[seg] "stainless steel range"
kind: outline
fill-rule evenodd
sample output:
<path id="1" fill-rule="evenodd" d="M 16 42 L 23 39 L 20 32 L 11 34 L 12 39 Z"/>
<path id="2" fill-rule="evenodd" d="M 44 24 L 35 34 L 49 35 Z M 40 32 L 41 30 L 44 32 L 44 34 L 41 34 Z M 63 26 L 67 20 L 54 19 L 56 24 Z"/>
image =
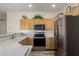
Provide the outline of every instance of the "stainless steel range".
<path id="1" fill-rule="evenodd" d="M 33 45 L 35 46 L 33 47 L 45 47 L 46 45 L 46 39 L 44 29 L 45 31 L 45 25 L 41 25 L 43 24 L 39 25 L 35 25 L 34 28 L 35 32 L 34 36 L 34 40 L 32 41 L 34 41 Z"/>
<path id="2" fill-rule="evenodd" d="M 45 47 L 46 43 L 45 42 L 46 40 L 45 33 L 39 32 L 40 33 L 36 33 L 34 36 L 34 41 L 33 39 L 34 43 L 34 46 L 37 47 Z"/>

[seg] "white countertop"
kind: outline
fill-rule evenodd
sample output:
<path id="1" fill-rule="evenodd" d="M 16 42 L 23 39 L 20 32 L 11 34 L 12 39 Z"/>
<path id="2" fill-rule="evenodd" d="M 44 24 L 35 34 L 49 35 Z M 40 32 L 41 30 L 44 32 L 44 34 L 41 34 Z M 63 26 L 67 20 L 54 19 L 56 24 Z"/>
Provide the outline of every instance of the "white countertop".
<path id="1" fill-rule="evenodd" d="M 0 42 L 0 46 L 3 46 L 15 43 L 20 41 L 24 39 L 25 38 L 27 37 L 25 36 L 21 37 L 18 37 L 14 39 L 7 39 L 3 41 Z"/>
<path id="2" fill-rule="evenodd" d="M 27 37 L 25 36 L 21 37 L 18 37 L 14 39 L 10 39 L 3 41 L 0 42 L 0 56 L 21 56 L 25 55 L 25 52 L 27 56 L 30 52 L 32 47 L 33 46 L 22 46 L 21 44 L 17 43 L 25 38 Z M 30 50 L 29 51 L 29 49 L 30 49 Z"/>
<path id="3" fill-rule="evenodd" d="M 32 46 L 21 46 L 20 44 L 16 43 L 14 44 L 12 44 L 8 46 L 0 47 L 0 56 L 24 56 L 26 53 L 26 56 L 29 55 L 29 54 L 31 50 Z"/>

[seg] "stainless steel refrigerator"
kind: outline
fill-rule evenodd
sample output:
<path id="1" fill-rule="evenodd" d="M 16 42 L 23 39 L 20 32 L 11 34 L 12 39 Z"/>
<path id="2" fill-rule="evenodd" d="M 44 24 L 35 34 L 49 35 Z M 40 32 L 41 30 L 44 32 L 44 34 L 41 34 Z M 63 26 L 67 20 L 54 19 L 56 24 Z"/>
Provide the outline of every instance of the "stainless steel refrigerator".
<path id="1" fill-rule="evenodd" d="M 65 16 L 61 16 L 63 17 L 58 18 L 55 23 L 54 33 L 55 39 L 55 50 L 56 48 L 55 52 L 56 57 L 57 56 L 66 55 L 66 49 L 65 36 Z"/>
<path id="2" fill-rule="evenodd" d="M 56 20 L 54 33 L 55 37 L 55 44 L 56 48 L 55 55 L 60 56 L 79 56 L 79 16 L 63 16 L 61 17 Z"/>

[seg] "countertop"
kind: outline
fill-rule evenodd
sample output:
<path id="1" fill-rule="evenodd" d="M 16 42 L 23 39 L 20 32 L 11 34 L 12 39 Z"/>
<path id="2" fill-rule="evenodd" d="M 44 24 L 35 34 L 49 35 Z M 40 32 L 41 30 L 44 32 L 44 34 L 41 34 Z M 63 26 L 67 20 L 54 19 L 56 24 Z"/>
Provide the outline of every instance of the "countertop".
<path id="1" fill-rule="evenodd" d="M 24 56 L 26 52 L 26 55 L 30 55 L 29 54 L 31 50 L 32 46 L 26 45 L 28 46 L 22 46 L 21 44 L 17 43 L 25 38 L 27 37 L 25 36 L 21 37 L 18 37 L 14 39 L 8 39 L 4 41 L 1 41 L 0 44 L 0 56 Z"/>
<path id="2" fill-rule="evenodd" d="M 8 33 L 6 34 L 0 34 L 0 39 L 2 37 L 9 36 L 15 33 Z"/>
<path id="3" fill-rule="evenodd" d="M 16 43 L 24 39 L 25 38 L 27 37 L 25 36 L 21 37 L 19 37 L 12 39 L 7 39 L 3 41 L 0 41 L 0 46 L 3 46 L 7 45 L 7 46 L 11 44 Z"/>

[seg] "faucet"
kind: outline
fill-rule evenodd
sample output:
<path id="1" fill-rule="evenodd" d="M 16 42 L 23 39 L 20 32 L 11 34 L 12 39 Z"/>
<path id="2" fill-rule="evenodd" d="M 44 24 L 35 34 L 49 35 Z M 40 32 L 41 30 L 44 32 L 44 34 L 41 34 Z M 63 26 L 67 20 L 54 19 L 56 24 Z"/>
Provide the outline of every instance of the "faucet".
<path id="1" fill-rule="evenodd" d="M 12 37 L 12 39 L 14 39 L 16 35 L 17 34 L 13 34 Z"/>

